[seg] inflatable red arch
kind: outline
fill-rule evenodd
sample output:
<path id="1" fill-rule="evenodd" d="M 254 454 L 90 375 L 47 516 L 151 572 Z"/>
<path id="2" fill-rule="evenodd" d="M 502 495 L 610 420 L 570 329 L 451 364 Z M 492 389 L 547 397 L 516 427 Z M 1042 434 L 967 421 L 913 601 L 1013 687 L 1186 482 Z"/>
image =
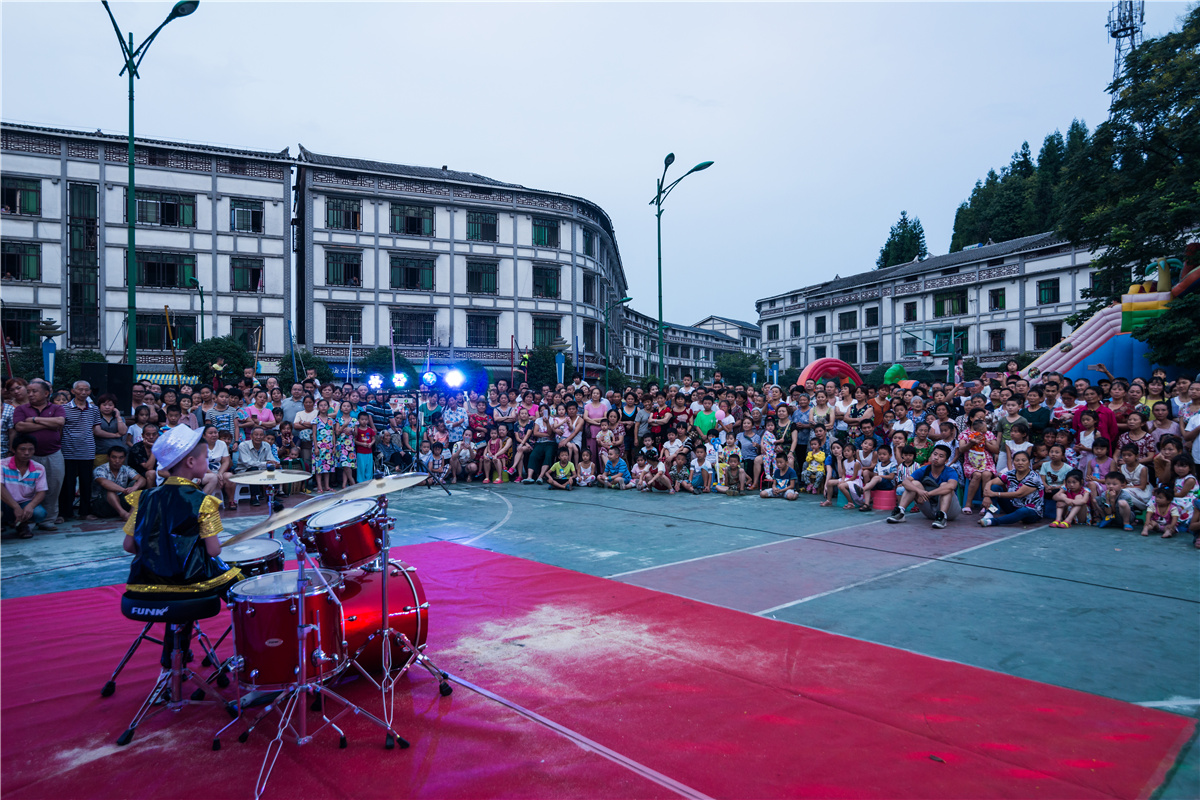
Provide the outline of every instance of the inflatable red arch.
<path id="1" fill-rule="evenodd" d="M 862 378 L 850 364 L 841 360 L 832 358 L 822 358 L 808 364 L 801 372 L 797 382 L 803 385 L 809 378 L 817 381 L 830 379 L 834 379 L 843 384 L 848 382 L 852 385 L 859 386 L 863 384 Z"/>

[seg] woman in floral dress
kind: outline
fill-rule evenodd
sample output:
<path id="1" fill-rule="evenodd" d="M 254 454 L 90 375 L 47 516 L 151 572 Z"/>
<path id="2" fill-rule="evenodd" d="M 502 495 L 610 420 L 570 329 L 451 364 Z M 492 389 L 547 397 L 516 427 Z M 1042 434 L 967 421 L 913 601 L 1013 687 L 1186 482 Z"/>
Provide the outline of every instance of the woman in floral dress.
<path id="1" fill-rule="evenodd" d="M 317 415 L 312 424 L 312 465 L 318 493 L 330 492 L 329 477 L 335 470 L 338 462 L 335 452 L 336 436 L 335 423 L 329 416 L 329 402 L 322 398 L 317 405 Z"/>
<path id="2" fill-rule="evenodd" d="M 357 426 L 353 405 L 350 401 L 346 400 L 341 403 L 336 421 L 337 429 L 337 442 L 336 453 L 338 464 L 342 469 L 342 484 L 343 488 L 354 484 L 357 466 L 357 462 L 354 442 Z"/>

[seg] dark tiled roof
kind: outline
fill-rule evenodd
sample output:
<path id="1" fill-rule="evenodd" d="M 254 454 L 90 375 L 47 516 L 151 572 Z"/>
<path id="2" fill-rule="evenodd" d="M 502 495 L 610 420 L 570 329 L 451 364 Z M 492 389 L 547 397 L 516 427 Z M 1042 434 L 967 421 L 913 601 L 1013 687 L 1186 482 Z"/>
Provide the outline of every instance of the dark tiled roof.
<path id="1" fill-rule="evenodd" d="M 525 186 L 503 182 L 474 173 L 428 167 L 413 166 L 368 160 L 325 155 L 312 152 L 300 144 L 300 160 L 314 165 L 349 170 L 386 173 L 406 177 L 437 180 L 447 180 L 465 183 L 528 190 Z"/>
<path id="2" fill-rule="evenodd" d="M 707 328 L 701 328 L 664 321 L 664 328 L 674 329 L 686 331 L 693 333 L 717 337 L 736 343 L 740 340 L 726 334 Z"/>
<path id="3" fill-rule="evenodd" d="M 768 299 L 793 294 L 808 296 L 823 295 L 855 287 L 861 287 L 885 281 L 900 280 L 965 264 L 997 258 L 1023 251 L 1054 245 L 1063 241 L 1055 233 L 1049 232 L 1014 239 L 948 254 L 930 257 L 922 261 L 908 263 L 834 279 L 826 282 L 772 295 Z"/>
<path id="4" fill-rule="evenodd" d="M 276 152 L 258 151 L 230 148 L 198 143 L 141 138 L 135 136 L 135 143 L 148 146 L 156 146 L 174 150 L 183 149 L 231 155 L 246 158 L 255 158 L 275 161 L 282 160 L 292 161 L 289 148 Z M 129 140 L 127 135 L 105 133 L 99 130 L 93 131 L 83 131 L 37 126 L 6 122 L 1 122 L 0 127 L 32 133 L 125 143 Z"/>
<path id="5" fill-rule="evenodd" d="M 758 330 L 760 325 L 719 315 L 710 315 L 710 317 L 706 318 L 717 319 L 740 326 L 745 328 Z M 701 320 L 702 323 L 705 320 Z"/>

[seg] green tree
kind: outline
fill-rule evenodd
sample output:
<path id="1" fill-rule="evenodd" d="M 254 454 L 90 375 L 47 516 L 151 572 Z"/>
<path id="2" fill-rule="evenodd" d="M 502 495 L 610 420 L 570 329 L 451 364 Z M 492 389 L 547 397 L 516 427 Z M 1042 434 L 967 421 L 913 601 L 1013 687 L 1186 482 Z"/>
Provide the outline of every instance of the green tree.
<path id="1" fill-rule="evenodd" d="M 532 349 L 529 355 L 528 371 L 529 375 L 527 381 L 535 390 L 540 390 L 542 386 L 554 387 L 558 384 L 555 360 L 556 351 L 548 346 L 540 346 Z M 569 381 L 573 368 L 572 354 L 568 351 L 565 355 L 564 379 Z"/>
<path id="2" fill-rule="evenodd" d="M 337 376 L 333 372 L 328 362 L 323 358 L 315 355 L 305 348 L 296 349 L 297 366 L 300 374 L 299 378 L 302 383 L 307 369 L 315 369 L 317 379 L 323 383 L 338 382 Z M 289 351 L 281 360 L 279 373 L 277 377 L 280 385 L 284 390 L 285 395 L 289 394 L 291 385 L 298 381 L 293 369 L 291 354 Z"/>
<path id="3" fill-rule="evenodd" d="M 1186 15 L 1181 29 L 1145 42 L 1126 57 L 1124 75 L 1110 87 L 1114 97 L 1109 119 L 1099 125 L 1086 143 L 1069 157 L 1063 191 L 1064 201 L 1059 230 L 1076 246 L 1097 253 L 1091 265 L 1096 271 L 1096 286 L 1082 289 L 1083 298 L 1091 300 L 1087 308 L 1067 321 L 1076 324 L 1118 299 L 1130 282 L 1143 279 L 1152 261 L 1165 256 L 1180 256 L 1200 225 L 1200 5 Z M 1138 330 L 1149 338 L 1158 325 L 1172 326 L 1174 314 L 1167 314 Z"/>
<path id="4" fill-rule="evenodd" d="M 244 369 L 255 365 L 254 357 L 246 348 L 242 341 L 231 336 L 209 338 L 191 345 L 184 354 L 182 369 L 186 374 L 198 376 L 202 384 L 211 384 L 214 376 L 212 366 L 220 356 L 225 358 L 225 367 L 221 374 L 221 380 L 231 385 L 240 380 Z"/>
<path id="5" fill-rule="evenodd" d="M 58 349 L 56 353 L 53 385 L 57 388 L 68 388 L 76 381 L 80 379 L 81 369 L 80 365 L 84 363 L 102 363 L 107 361 L 106 357 L 98 351 Z M 28 380 L 35 378 L 45 378 L 41 345 L 20 348 L 9 348 L 7 351 L 13 375 Z M 7 369 L 3 376 L 7 378 Z"/>
<path id="6" fill-rule="evenodd" d="M 715 362 L 715 369 L 721 372 L 723 381 L 726 385 L 749 384 L 754 373 L 756 372 L 761 380 L 766 374 L 766 364 L 759 356 L 733 351 L 725 351 L 716 353 Z"/>
<path id="7" fill-rule="evenodd" d="M 906 211 L 902 211 L 899 220 L 891 227 L 888 238 L 881 249 L 875 268 L 880 269 L 926 257 L 928 253 L 922 224 L 917 216 L 909 220 Z"/>
<path id="8" fill-rule="evenodd" d="M 1133 331 L 1134 337 L 1145 342 L 1149 346 L 1148 363 L 1177 367 L 1188 372 L 1200 371 L 1200 326 L 1196 326 L 1196 319 L 1200 318 L 1200 294 L 1192 293 L 1172 300 L 1166 312 L 1151 321 L 1140 326 Z"/>

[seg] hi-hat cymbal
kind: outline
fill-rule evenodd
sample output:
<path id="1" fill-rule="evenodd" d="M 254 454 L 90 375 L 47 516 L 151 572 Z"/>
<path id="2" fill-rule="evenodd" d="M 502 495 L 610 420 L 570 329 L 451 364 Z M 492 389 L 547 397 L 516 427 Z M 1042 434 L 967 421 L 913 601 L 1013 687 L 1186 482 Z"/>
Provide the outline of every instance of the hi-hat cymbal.
<path id="1" fill-rule="evenodd" d="M 264 535 L 306 518 L 327 508 L 341 501 L 335 494 L 325 494 L 308 500 L 291 508 L 287 508 L 270 516 L 263 521 L 245 530 L 230 537 L 222 542 L 223 547 L 239 543 L 258 536 Z"/>
<path id="2" fill-rule="evenodd" d="M 390 475 L 355 484 L 332 494 L 338 502 L 349 500 L 366 499 L 409 488 L 418 485 L 430 477 L 427 473 L 406 473 Z"/>
<path id="3" fill-rule="evenodd" d="M 282 469 L 266 469 L 230 475 L 229 481 L 245 485 L 259 485 L 290 484 L 305 481 L 312 477 L 310 473 L 298 470 Z"/>

